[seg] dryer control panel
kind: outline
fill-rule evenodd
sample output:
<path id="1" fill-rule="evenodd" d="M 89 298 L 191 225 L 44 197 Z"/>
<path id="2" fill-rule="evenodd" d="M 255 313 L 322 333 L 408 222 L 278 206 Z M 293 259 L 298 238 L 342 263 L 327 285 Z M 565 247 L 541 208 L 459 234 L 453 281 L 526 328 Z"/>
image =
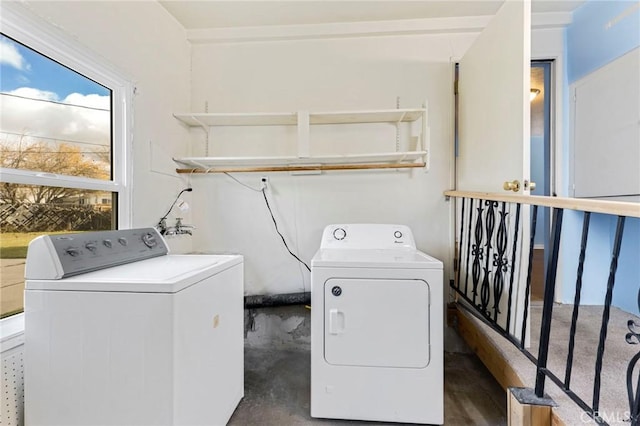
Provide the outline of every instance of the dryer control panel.
<path id="1" fill-rule="evenodd" d="M 142 228 L 138 229 L 103 231 L 40 236 L 30 242 L 27 254 L 25 272 L 25 279 L 59 279 L 133 262 L 139 261 L 168 254 L 168 246 L 155 228 Z"/>
<path id="2" fill-rule="evenodd" d="M 320 249 L 350 249 L 405 250 L 416 250 L 416 245 L 411 231 L 406 225 L 384 224 L 334 224 L 326 227 L 323 233 L 321 245 Z"/>

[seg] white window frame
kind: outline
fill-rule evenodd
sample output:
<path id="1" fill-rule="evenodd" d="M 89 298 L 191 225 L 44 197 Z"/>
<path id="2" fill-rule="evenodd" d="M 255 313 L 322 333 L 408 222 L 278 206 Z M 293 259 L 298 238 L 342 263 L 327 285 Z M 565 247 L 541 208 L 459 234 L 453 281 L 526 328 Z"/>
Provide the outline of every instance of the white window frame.
<path id="1" fill-rule="evenodd" d="M 0 18 L 0 28 L 3 33 L 28 47 L 101 84 L 112 90 L 112 176 L 112 180 L 103 180 L 23 170 L 0 168 L 0 182 L 19 184 L 53 186 L 101 191 L 114 192 L 118 194 L 117 228 L 129 228 L 131 224 L 131 167 L 129 163 L 132 115 L 131 111 L 133 88 L 131 82 L 104 60 L 68 36 L 49 24 L 33 16 L 27 16 L 26 12 L 13 10 L 3 3 Z"/>
<path id="2" fill-rule="evenodd" d="M 117 194 L 117 228 L 131 228 L 132 221 L 131 200 L 132 196 L 131 183 L 132 168 L 130 158 L 133 127 L 132 104 L 134 86 L 128 78 L 98 55 L 86 48 L 66 34 L 40 18 L 35 16 L 22 6 L 1 2 L 0 29 L 6 35 L 112 90 L 112 180 L 108 181 L 33 171 L 0 168 L 0 182 L 19 184 L 52 186 L 112 192 Z M 0 353 L 23 343 L 24 321 L 24 314 L 20 313 L 0 320 Z"/>

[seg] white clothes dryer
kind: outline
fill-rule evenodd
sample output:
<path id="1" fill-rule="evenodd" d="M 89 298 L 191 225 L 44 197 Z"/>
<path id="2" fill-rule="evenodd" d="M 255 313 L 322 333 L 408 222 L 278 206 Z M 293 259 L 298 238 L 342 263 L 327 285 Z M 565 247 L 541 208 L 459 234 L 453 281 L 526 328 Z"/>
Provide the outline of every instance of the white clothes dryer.
<path id="1" fill-rule="evenodd" d="M 162 237 L 152 228 L 45 236 L 39 237 L 30 243 L 26 260 L 25 305 L 25 425 L 221 425 L 227 422 L 244 394 L 243 337 L 243 257 L 238 255 L 171 255 Z"/>
<path id="2" fill-rule="evenodd" d="M 443 266 L 442 262 L 417 250 L 411 230 L 407 226 L 371 224 L 328 225 L 324 230 L 320 248 L 311 262 L 311 413 L 311 417 L 432 424 L 442 424 L 444 415 L 443 354 Z"/>

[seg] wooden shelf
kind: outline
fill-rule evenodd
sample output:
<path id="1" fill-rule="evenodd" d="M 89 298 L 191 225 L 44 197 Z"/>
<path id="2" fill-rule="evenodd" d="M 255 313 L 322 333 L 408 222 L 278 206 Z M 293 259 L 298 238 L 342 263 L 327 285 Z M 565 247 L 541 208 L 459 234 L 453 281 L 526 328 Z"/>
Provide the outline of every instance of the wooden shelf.
<path id="1" fill-rule="evenodd" d="M 368 123 L 387 123 L 410 122 L 415 121 L 423 116 L 425 109 L 396 109 L 393 110 L 357 111 L 323 112 L 309 113 L 309 120 L 310 124 L 345 124 Z"/>
<path id="2" fill-rule="evenodd" d="M 174 114 L 175 118 L 192 127 L 232 126 L 254 126 L 277 125 L 297 125 L 297 113 L 186 113 L 184 114 Z"/>
<path id="3" fill-rule="evenodd" d="M 192 127 L 233 126 L 257 126 L 280 125 L 297 125 L 299 113 L 181 113 L 173 114 L 175 118 Z M 426 111 L 425 109 L 396 109 L 390 110 L 348 111 L 326 112 L 308 112 L 309 124 L 345 124 L 368 123 L 386 123 L 411 122 L 421 118 Z"/>
<path id="4" fill-rule="evenodd" d="M 322 171 L 339 170 L 360 170 L 383 169 L 400 169 L 426 167 L 424 162 L 419 163 L 377 163 L 369 164 L 365 163 L 351 164 L 325 164 L 293 165 L 269 166 L 257 166 L 253 167 L 243 166 L 236 166 L 218 167 L 210 169 L 196 168 L 176 169 L 177 173 L 182 174 L 236 173 L 257 172 L 263 173 L 266 172 L 286 172 L 304 174 L 310 173 L 315 174 Z"/>
<path id="5" fill-rule="evenodd" d="M 272 156 L 240 157 L 200 157 L 174 158 L 174 161 L 183 167 L 192 169 L 196 168 L 207 169 L 212 169 L 217 167 L 238 166 L 250 167 L 255 166 L 278 166 L 301 165 L 336 164 L 386 163 L 390 162 L 401 163 L 411 163 L 424 157 L 427 153 L 424 151 L 411 151 L 405 152 L 336 155 L 315 156 L 302 158 L 293 156 L 282 156 L 278 157 Z"/>
<path id="6" fill-rule="evenodd" d="M 214 136 L 213 127 L 220 126 L 296 126 L 298 134 L 297 152 L 290 156 L 259 156 L 191 157 L 173 159 L 183 168 L 178 169 L 178 173 L 205 173 L 223 170 L 264 171 L 275 171 L 334 170 L 423 167 L 429 170 L 429 129 L 427 125 L 427 108 L 403 109 L 315 112 L 304 111 L 279 113 L 178 113 L 173 116 L 190 127 L 201 127 L 207 134 L 206 154 L 208 154 L 208 138 Z M 414 151 L 327 155 L 315 156 L 310 155 L 310 132 L 313 125 L 367 124 L 376 123 L 387 123 L 395 125 L 399 123 L 411 123 L 422 119 L 417 140 Z M 399 131 L 396 127 L 396 140 Z M 419 128 L 412 125 L 414 131 Z"/>

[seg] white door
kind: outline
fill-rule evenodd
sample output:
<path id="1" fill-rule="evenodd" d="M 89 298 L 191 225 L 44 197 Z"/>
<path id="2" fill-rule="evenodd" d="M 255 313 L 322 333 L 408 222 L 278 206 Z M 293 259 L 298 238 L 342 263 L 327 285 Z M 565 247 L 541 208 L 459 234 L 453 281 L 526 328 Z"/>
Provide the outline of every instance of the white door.
<path id="1" fill-rule="evenodd" d="M 529 1 L 506 1 L 489 24 L 460 61 L 458 89 L 458 123 L 457 190 L 464 191 L 501 193 L 505 182 L 519 181 L 517 193 L 529 194 L 528 183 L 530 179 L 530 69 L 531 5 Z M 525 298 L 526 268 L 522 271 L 510 255 L 514 244 L 518 246 L 519 257 L 526 263 L 528 250 L 530 213 L 527 205 L 518 213 L 520 228 L 517 242 L 512 240 L 516 213 L 514 205 L 484 202 L 472 204 L 466 199 L 465 228 L 471 222 L 473 229 L 460 246 L 461 250 L 459 283 L 463 283 L 468 298 L 489 318 L 519 337 Z M 500 227 L 505 226 L 510 239 L 505 245 Z M 512 286 L 510 273 L 514 269 Z M 502 259 L 498 265 L 494 262 L 497 258 Z"/>
<path id="2" fill-rule="evenodd" d="M 459 82 L 459 140 L 457 164 L 457 188 L 464 191 L 503 192 L 503 183 L 508 180 L 529 180 L 530 164 L 529 152 L 530 136 L 530 1 L 506 1 L 489 24 L 460 61 Z M 519 193 L 529 192 L 522 184 Z"/>
<path id="3" fill-rule="evenodd" d="M 325 346 L 325 359 L 329 364 L 340 365 L 381 367 L 424 368 L 429 364 L 430 354 L 429 313 L 429 286 L 425 281 L 416 279 L 330 279 L 325 282 L 324 290 Z"/>

